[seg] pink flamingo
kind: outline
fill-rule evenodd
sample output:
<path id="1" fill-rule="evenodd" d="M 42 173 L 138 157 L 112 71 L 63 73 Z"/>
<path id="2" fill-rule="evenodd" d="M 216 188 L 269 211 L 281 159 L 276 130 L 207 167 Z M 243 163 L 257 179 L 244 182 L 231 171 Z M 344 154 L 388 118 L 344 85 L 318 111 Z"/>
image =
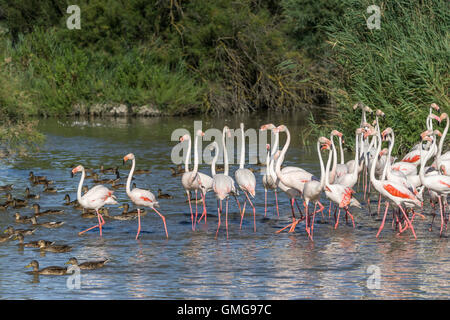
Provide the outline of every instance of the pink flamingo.
<path id="1" fill-rule="evenodd" d="M 362 136 L 363 132 L 363 128 L 358 128 L 356 131 L 355 156 L 353 168 L 353 171 L 350 171 L 344 175 L 338 178 L 337 182 L 347 187 L 353 188 L 353 186 L 357 183 L 360 164 L 359 166 L 359 136 Z"/>
<path id="2" fill-rule="evenodd" d="M 183 173 L 181 182 L 186 192 L 188 199 L 190 209 L 191 217 L 192 230 L 195 230 L 195 226 L 197 221 L 198 208 L 197 207 L 198 192 L 199 190 L 202 198 L 203 207 L 203 211 L 199 221 L 199 223 L 204 216 L 206 221 L 207 212 L 206 209 L 206 194 L 212 187 L 212 178 L 205 174 L 198 172 L 198 138 L 204 136 L 204 134 L 200 129 L 196 133 L 194 143 L 194 167 L 192 172 L 189 171 L 189 161 L 191 149 L 191 140 L 188 134 L 185 135 L 180 138 L 180 142 L 189 141 L 188 150 L 185 159 L 185 172 Z M 193 214 L 190 194 L 191 190 L 195 192 L 195 201 L 196 205 L 195 220 Z"/>
<path id="3" fill-rule="evenodd" d="M 430 159 L 432 151 L 430 150 L 426 155 L 425 153 L 425 158 L 421 157 L 421 164 L 419 172 L 420 179 L 425 187 L 437 193 L 438 195 L 438 199 L 440 207 L 441 223 L 440 235 L 442 235 L 444 220 L 442 200 L 442 197 L 450 194 L 450 176 L 440 174 L 436 174 L 430 175 L 425 176 L 424 171 L 425 163 Z M 426 140 L 432 139 L 427 135 L 421 139 Z M 423 150 L 423 146 L 421 149 Z"/>
<path id="4" fill-rule="evenodd" d="M 241 146 L 240 163 L 240 167 L 235 172 L 235 180 L 240 189 L 243 191 L 246 197 L 241 215 L 241 227 L 242 225 L 242 221 L 245 213 L 245 209 L 246 201 L 248 200 L 253 209 L 254 223 L 254 232 L 256 232 L 256 213 L 255 208 L 253 204 L 248 195 L 249 193 L 253 198 L 255 197 L 256 179 L 252 171 L 248 169 L 244 168 L 245 158 L 245 145 L 244 124 L 240 122 L 241 138 Z"/>
<path id="5" fill-rule="evenodd" d="M 411 203 L 415 205 L 421 206 L 421 202 L 417 198 L 414 193 L 403 185 L 392 181 L 386 180 L 380 180 L 376 179 L 375 174 L 375 170 L 378 157 L 375 157 L 371 165 L 370 172 L 370 180 L 374 188 L 386 198 L 393 202 L 397 206 L 399 207 L 402 212 L 407 223 L 411 231 L 416 239 L 416 235 L 413 226 L 402 206 L 402 204 L 407 203 Z M 387 213 L 389 206 L 389 201 L 387 201 L 384 216 L 376 237 L 378 237 L 382 229 L 383 229 Z M 381 151 L 381 146 L 382 142 L 380 137 L 376 134 L 375 139 L 379 139 L 377 146 L 377 150 L 376 154 L 379 154 Z M 371 135 L 375 135 L 376 133 L 374 130 L 369 133 Z"/>
<path id="6" fill-rule="evenodd" d="M 267 210 L 267 190 L 274 190 L 277 214 L 279 218 L 279 211 L 277 195 L 277 179 L 276 175 L 274 171 L 274 154 L 278 151 L 279 135 L 275 133 L 275 143 L 271 149 L 269 144 L 266 145 L 268 152 L 266 159 L 266 171 L 262 179 L 263 184 L 265 191 L 265 211 L 264 216 L 266 216 Z M 268 124 L 261 126 L 260 131 L 270 130 L 273 131 L 276 127 L 272 124 Z"/>
<path id="7" fill-rule="evenodd" d="M 284 160 L 287 149 L 290 143 L 290 133 L 285 125 L 281 125 L 274 129 L 275 133 L 282 132 L 286 132 L 287 138 L 286 142 L 281 152 L 277 151 L 275 155 L 276 164 L 276 168 L 275 170 L 277 177 L 280 181 L 287 189 L 287 190 L 292 189 L 297 193 L 301 195 L 305 184 L 313 179 L 313 175 L 305 170 L 301 168 L 289 166 L 282 169 L 281 171 L 281 165 Z M 291 200 L 292 216 L 293 222 L 280 230 L 276 232 L 280 232 L 288 227 L 291 227 L 289 232 L 293 232 L 297 224 L 303 220 L 298 221 L 296 220 L 293 208 L 294 197 L 292 197 Z M 309 236 L 309 231 L 308 222 L 306 222 L 306 229 Z M 306 217 L 306 221 L 308 221 L 308 217 Z"/>
<path id="8" fill-rule="evenodd" d="M 114 195 L 113 196 L 114 191 L 108 189 L 102 185 L 97 185 L 89 190 L 82 196 L 82 188 L 85 177 L 85 171 L 84 166 L 80 165 L 72 169 L 72 176 L 78 172 L 82 172 L 81 178 L 78 187 L 77 195 L 77 199 L 79 203 L 83 208 L 88 209 L 93 209 L 96 211 L 98 219 L 98 224 L 83 231 L 79 232 L 79 236 L 80 235 L 94 228 L 98 227 L 99 229 L 100 236 L 102 236 L 102 227 L 105 223 L 104 219 L 98 210 L 106 204 L 118 204 Z"/>
<path id="9" fill-rule="evenodd" d="M 141 206 L 148 207 L 152 209 L 162 218 L 164 225 L 166 236 L 168 239 L 168 235 L 165 218 L 155 207 L 159 208 L 159 204 L 155 197 L 153 193 L 147 190 L 136 188 L 132 190 L 130 188 L 132 178 L 135 168 L 135 157 L 133 153 L 128 153 L 123 159 L 124 165 L 128 160 L 132 160 L 132 166 L 128 176 L 126 187 L 126 192 L 131 201 L 138 207 L 138 230 L 136 236 L 136 240 L 138 239 L 140 232 L 141 228 L 140 211 Z"/>
<path id="10" fill-rule="evenodd" d="M 215 150 L 215 155 L 211 164 L 211 168 L 213 180 L 213 189 L 216 194 L 217 201 L 218 219 L 218 225 L 215 237 L 217 237 L 221 222 L 222 201 L 226 198 L 226 226 L 227 240 L 228 238 L 228 200 L 230 195 L 238 195 L 237 191 L 234 184 L 234 180 L 228 175 L 229 170 L 228 155 L 226 146 L 225 141 L 225 136 L 227 133 L 229 137 L 230 135 L 229 129 L 226 125 L 223 129 L 222 140 L 223 147 L 224 165 L 224 174 L 216 174 L 215 167 L 216 162 L 219 154 L 219 148 L 218 144 L 214 140 L 212 146 Z M 220 202 L 220 209 L 219 206 L 219 200 Z"/>

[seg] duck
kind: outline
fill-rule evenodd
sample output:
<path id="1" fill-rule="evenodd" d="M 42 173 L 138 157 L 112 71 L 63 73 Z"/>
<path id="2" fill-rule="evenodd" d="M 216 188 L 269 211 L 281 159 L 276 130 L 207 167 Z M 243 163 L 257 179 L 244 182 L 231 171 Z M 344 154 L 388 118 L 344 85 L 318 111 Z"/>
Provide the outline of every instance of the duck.
<path id="1" fill-rule="evenodd" d="M 15 235 L 21 234 L 24 235 L 32 235 L 36 230 L 36 228 L 30 229 L 15 229 L 11 226 L 10 226 L 6 228 L 4 232 L 5 233 L 12 236 Z"/>
<path id="2" fill-rule="evenodd" d="M 9 204 L 10 203 L 4 202 L 6 203 L 0 203 L 0 210 L 6 210 L 8 208 Z"/>
<path id="3" fill-rule="evenodd" d="M 31 221 L 33 226 L 41 226 L 47 228 L 57 228 L 62 226 L 65 222 L 63 221 L 59 221 L 53 222 L 55 221 L 40 223 L 37 222 L 37 218 L 38 217 L 34 216 L 30 218 Z"/>
<path id="4" fill-rule="evenodd" d="M 29 199 L 31 198 L 34 199 L 39 199 L 40 197 L 40 195 L 31 194 L 30 191 L 31 190 L 27 187 L 25 190 L 25 197 Z"/>
<path id="5" fill-rule="evenodd" d="M 12 234 L 0 234 L 0 243 L 6 242 L 6 241 L 10 240 L 13 236 Z"/>
<path id="6" fill-rule="evenodd" d="M 182 166 L 181 164 L 178 164 L 177 167 L 169 167 L 169 169 L 171 172 L 172 176 L 176 176 L 181 175 L 184 173 L 184 169 L 183 171 Z"/>
<path id="7" fill-rule="evenodd" d="M 10 184 L 6 185 L 0 186 L 0 191 L 11 191 L 13 186 L 13 184 Z"/>
<path id="8" fill-rule="evenodd" d="M 47 177 L 45 176 L 35 176 L 32 170 L 31 172 L 30 170 L 29 175 L 29 179 L 31 182 L 38 181 L 46 181 L 47 179 Z"/>
<path id="9" fill-rule="evenodd" d="M 57 189 L 53 187 L 50 187 L 49 188 L 48 183 L 46 183 L 43 191 L 49 193 L 56 193 L 57 191 Z"/>
<path id="10" fill-rule="evenodd" d="M 129 215 L 128 213 L 122 214 L 124 213 L 117 215 L 111 215 L 110 216 L 109 211 L 107 208 L 103 208 L 102 215 L 103 213 L 104 217 L 114 220 L 124 221 L 127 220 L 132 220 L 136 218 L 138 216 L 136 215 Z"/>
<path id="11" fill-rule="evenodd" d="M 40 248 L 39 241 L 33 241 L 26 243 L 24 243 L 24 236 L 21 234 L 17 234 L 13 240 L 18 240 L 19 242 L 19 246 L 35 248 Z M 55 243 L 50 241 L 44 240 L 39 240 L 45 242 L 46 246 L 49 246 L 54 244 Z"/>
<path id="12" fill-rule="evenodd" d="M 49 209 L 41 212 L 40 209 L 40 205 L 36 203 L 31 207 L 34 209 L 34 215 L 36 216 L 40 216 L 52 214 L 63 214 L 64 212 L 64 210 L 53 209 Z"/>
<path id="13" fill-rule="evenodd" d="M 82 208 L 80 204 L 79 205 L 78 200 L 73 200 L 72 202 L 69 194 L 66 194 L 64 198 L 65 202 L 62 204 L 68 206 L 70 205 L 76 208 L 78 208 L 76 207 Z"/>
<path id="14" fill-rule="evenodd" d="M 68 252 L 72 250 L 72 247 L 68 245 L 54 245 L 56 244 L 47 245 L 47 243 L 43 240 L 39 240 L 38 243 L 40 249 L 45 251 L 57 253 L 63 253 Z"/>
<path id="15" fill-rule="evenodd" d="M 115 182 L 117 182 L 116 183 L 120 181 L 120 177 L 116 177 L 116 179 L 100 179 L 98 174 L 95 173 L 93 176 L 93 179 L 94 183 L 99 184 L 111 184 Z"/>
<path id="16" fill-rule="evenodd" d="M 39 262 L 36 260 L 32 260 L 31 263 L 24 267 L 28 268 L 31 267 L 34 269 L 31 272 L 35 274 L 48 275 L 66 275 L 67 273 L 67 267 L 51 266 L 41 269 L 39 269 Z"/>
<path id="17" fill-rule="evenodd" d="M 119 184 L 115 181 L 113 181 L 111 185 L 112 188 L 114 189 L 125 188 L 125 184 Z"/>
<path id="18" fill-rule="evenodd" d="M 99 261 L 88 261 L 81 263 L 79 263 L 77 259 L 74 257 L 70 258 L 65 264 L 69 264 L 77 266 L 81 269 L 88 270 L 98 269 L 99 268 L 104 267 L 105 264 L 109 261 L 111 260 L 107 259 Z"/>
<path id="19" fill-rule="evenodd" d="M 117 165 L 116 167 L 106 168 L 106 170 L 102 164 L 100 167 L 100 173 L 104 174 L 107 173 L 113 173 L 117 175 L 119 174 L 119 171 Z"/>
<path id="20" fill-rule="evenodd" d="M 14 216 L 15 216 L 15 222 L 18 223 L 31 223 L 31 219 L 32 217 L 25 216 L 21 216 L 19 212 L 16 212 Z"/>
<path id="21" fill-rule="evenodd" d="M 12 207 L 16 209 L 17 208 L 22 208 L 27 206 L 28 202 L 26 200 L 14 199 L 12 203 Z"/>
<path id="22" fill-rule="evenodd" d="M 173 196 L 169 194 L 163 194 L 161 189 L 158 189 L 158 196 L 156 196 L 160 199 L 173 199 Z"/>
<path id="23" fill-rule="evenodd" d="M 123 208 L 123 210 L 121 214 L 125 216 L 137 216 L 137 209 L 135 209 L 131 211 L 129 211 L 129 205 L 128 203 L 124 203 L 121 207 L 120 205 L 119 208 Z M 145 209 L 141 209 L 140 212 L 141 216 L 145 215 L 146 213 Z"/>

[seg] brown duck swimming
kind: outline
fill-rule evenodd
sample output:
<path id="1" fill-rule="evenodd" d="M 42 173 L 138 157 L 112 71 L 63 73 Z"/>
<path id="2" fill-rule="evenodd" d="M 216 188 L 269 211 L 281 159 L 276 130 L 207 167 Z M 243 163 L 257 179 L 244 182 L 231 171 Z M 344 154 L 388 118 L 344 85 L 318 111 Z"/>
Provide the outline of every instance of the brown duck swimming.
<path id="1" fill-rule="evenodd" d="M 119 208 L 123 208 L 123 212 L 120 214 L 127 216 L 125 215 L 132 216 L 137 216 L 138 212 L 137 213 L 137 209 L 130 211 L 129 212 L 129 207 L 128 203 L 124 203 L 123 205 L 118 207 Z M 140 210 L 140 215 L 142 216 L 146 214 L 145 208 Z"/>
<path id="2" fill-rule="evenodd" d="M 37 181 L 35 180 L 40 181 L 46 181 L 47 179 L 47 177 L 45 176 L 35 176 L 33 172 L 31 170 L 29 173 L 29 180 L 32 182 Z"/>
<path id="3" fill-rule="evenodd" d="M 57 189 L 53 187 L 49 187 L 47 182 L 44 187 L 44 190 L 43 191 L 47 193 L 56 193 L 57 191 Z"/>
<path id="4" fill-rule="evenodd" d="M 31 198 L 34 199 L 39 199 L 40 197 L 40 195 L 31 194 L 30 191 L 31 190 L 27 187 L 25 190 L 25 197 L 29 199 Z"/>
<path id="5" fill-rule="evenodd" d="M 7 241 L 11 239 L 14 235 L 12 234 L 0 234 L 0 243 L 6 242 Z"/>
<path id="6" fill-rule="evenodd" d="M 36 216 L 34 216 L 30 218 L 31 221 L 33 226 L 41 226 L 47 228 L 57 228 L 62 226 L 65 222 L 63 221 L 50 222 L 38 223 L 37 220 Z"/>
<path id="7" fill-rule="evenodd" d="M 64 210 L 53 209 L 49 209 L 44 211 L 40 211 L 40 205 L 36 203 L 34 205 L 33 203 L 34 215 L 36 216 L 40 216 L 54 214 L 63 214 L 64 212 Z"/>
<path id="8" fill-rule="evenodd" d="M 3 232 L 9 235 L 16 235 L 20 234 L 25 235 L 31 235 L 37 230 L 36 228 L 32 229 L 15 229 L 11 226 L 10 226 Z"/>
<path id="9" fill-rule="evenodd" d="M 47 243 L 43 240 L 39 240 L 38 243 L 40 249 L 45 251 L 57 253 L 63 253 L 68 252 L 72 250 L 72 247 L 67 245 L 54 245 L 56 244 L 47 245 Z"/>
<path id="10" fill-rule="evenodd" d="M 120 177 L 116 177 L 116 179 L 100 179 L 98 174 L 94 174 L 93 177 L 93 179 L 94 183 L 99 184 L 111 184 L 115 182 L 117 182 L 116 183 L 120 181 Z"/>
<path id="11" fill-rule="evenodd" d="M 21 216 L 19 212 L 16 212 L 15 215 L 15 222 L 18 223 L 29 223 L 33 222 L 31 220 L 32 217 L 26 216 Z"/>
<path id="12" fill-rule="evenodd" d="M 13 186 L 13 184 L 8 184 L 10 185 L 6 185 L 0 186 L 0 191 L 11 191 Z"/>
<path id="13" fill-rule="evenodd" d="M 109 259 L 98 261 L 90 261 L 84 262 L 80 264 L 75 257 L 73 257 L 69 259 L 65 264 L 69 264 L 77 266 L 81 269 L 91 270 L 100 268 L 105 266 L 104 265 L 109 261 Z"/>
<path id="14" fill-rule="evenodd" d="M 27 243 L 24 243 L 24 236 L 21 234 L 17 234 L 13 240 L 17 240 L 19 241 L 19 245 L 24 247 L 39 248 L 40 248 L 39 241 L 44 241 L 47 247 L 54 244 L 54 242 L 43 240 L 36 241 L 32 241 Z"/>
<path id="15" fill-rule="evenodd" d="M 35 274 L 48 275 L 66 275 L 67 273 L 67 267 L 51 266 L 41 269 L 39 269 L 39 265 L 38 261 L 34 260 L 31 263 L 24 267 L 28 268 L 31 267 L 34 269 L 31 272 Z"/>
<path id="16" fill-rule="evenodd" d="M 158 196 L 156 196 L 160 199 L 173 199 L 173 196 L 169 194 L 163 194 L 161 189 L 158 189 Z"/>

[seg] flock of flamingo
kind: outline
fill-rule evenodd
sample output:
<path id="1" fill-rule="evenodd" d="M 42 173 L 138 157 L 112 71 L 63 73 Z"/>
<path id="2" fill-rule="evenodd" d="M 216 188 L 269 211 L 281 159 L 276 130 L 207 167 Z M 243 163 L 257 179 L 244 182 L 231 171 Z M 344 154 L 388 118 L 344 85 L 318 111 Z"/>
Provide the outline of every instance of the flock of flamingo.
<path id="1" fill-rule="evenodd" d="M 273 190 L 275 194 L 276 210 L 279 217 L 277 189 L 281 189 L 289 197 L 293 221 L 276 233 L 286 230 L 293 232 L 298 224 L 304 221 L 306 234 L 313 242 L 314 223 L 316 214 L 323 214 L 325 206 L 320 202 L 322 191 L 329 200 L 329 218 L 334 205 L 334 229 L 338 227 L 341 210 L 345 212 L 346 222 L 350 217 L 354 229 L 355 220 L 349 208 L 353 206 L 361 208 L 361 203 L 355 197 L 354 186 L 361 181 L 369 212 L 371 188 L 378 192 L 378 215 L 383 201 L 385 202 L 385 210 L 376 238 L 380 235 L 385 223 L 389 207 L 394 206 L 392 213 L 392 225 L 400 233 L 409 230 L 416 239 L 413 223 L 416 216 L 425 217 L 417 210 L 423 208 L 424 190 L 428 191 L 432 207 L 439 206 L 441 224 L 440 235 L 447 229 L 448 213 L 447 196 L 450 192 L 450 151 L 443 152 L 444 143 L 449 127 L 449 119 L 447 113 L 438 114 L 440 108 L 433 103 L 425 120 L 426 129 L 420 136 L 420 141 L 399 161 L 395 161 L 392 152 L 395 141 L 394 131 L 391 127 L 381 131 L 378 118 L 385 115 L 381 110 L 376 110 L 374 122 L 369 123 L 367 117 L 372 111 L 369 107 L 359 102 L 353 108 L 362 110 L 360 127 L 355 130 L 355 158 L 345 163 L 342 145 L 342 133 L 336 130 L 332 131 L 329 138 L 321 137 L 317 139 L 317 151 L 321 172 L 320 179 L 300 167 L 290 166 L 282 167 L 291 139 L 290 132 L 285 125 L 276 126 L 272 124 L 261 125 L 260 130 L 270 130 L 275 136 L 274 145 L 267 145 L 266 170 L 262 178 L 265 194 L 265 217 L 267 212 L 267 195 L 269 190 Z M 204 134 L 200 129 L 195 133 L 194 144 L 194 162 L 193 171 L 188 170 L 192 143 L 189 133 L 179 139 L 189 143 L 187 152 L 184 159 L 185 171 L 182 175 L 181 183 L 187 195 L 190 210 L 192 229 L 196 230 L 196 224 L 207 220 L 206 196 L 209 191 L 213 191 L 217 199 L 217 210 L 218 220 L 216 239 L 219 232 L 223 210 L 223 200 L 225 200 L 225 225 L 228 239 L 228 201 L 231 195 L 235 198 L 241 217 L 241 228 L 247 202 L 251 206 L 253 213 L 253 228 L 256 233 L 256 209 L 252 201 L 255 196 L 256 180 L 254 173 L 245 167 L 245 143 L 244 126 L 241 122 L 240 129 L 242 138 L 239 169 L 234 172 L 234 179 L 229 174 L 229 164 L 225 137 L 231 137 L 230 129 L 225 125 L 222 132 L 222 141 L 224 160 L 224 173 L 216 173 L 216 164 L 219 154 L 219 144 L 214 141 L 210 147 L 216 151 L 211 166 L 211 176 L 198 171 L 198 141 Z M 99 209 L 108 204 L 118 204 L 112 190 L 98 184 L 82 195 L 82 188 L 86 170 L 80 165 L 72 169 L 72 174 L 82 172 L 78 187 L 77 200 L 82 207 L 96 210 L 99 223 L 79 234 L 98 227 L 101 236 L 105 222 Z M 124 163 L 131 159 L 132 164 L 126 185 L 126 194 L 137 207 L 138 230 L 135 238 L 138 239 L 141 229 L 141 207 L 148 207 L 161 217 L 167 238 L 168 234 L 165 218 L 157 209 L 159 205 L 155 195 L 150 191 L 137 188 L 130 188 L 136 162 L 134 154 L 130 153 L 123 158 Z M 443 132 L 433 128 L 433 121 L 441 122 L 446 119 L 446 125 Z M 279 148 L 279 133 L 286 133 L 286 141 L 280 152 Z M 340 154 L 339 164 L 334 139 L 339 138 Z M 203 210 L 199 218 L 197 206 L 200 195 Z M 195 216 L 192 208 L 191 192 L 195 193 Z M 325 167 L 322 155 L 322 151 L 329 152 Z M 243 207 L 238 198 L 240 190 L 244 194 Z M 296 199 L 303 199 L 304 213 L 303 213 Z M 382 148 L 383 141 L 388 141 L 388 148 Z M 430 166 L 425 166 L 430 159 L 434 159 Z M 314 205 L 314 209 L 310 211 L 310 203 Z M 431 226 L 435 217 L 434 211 Z M 297 218 L 295 206 L 299 214 Z"/>

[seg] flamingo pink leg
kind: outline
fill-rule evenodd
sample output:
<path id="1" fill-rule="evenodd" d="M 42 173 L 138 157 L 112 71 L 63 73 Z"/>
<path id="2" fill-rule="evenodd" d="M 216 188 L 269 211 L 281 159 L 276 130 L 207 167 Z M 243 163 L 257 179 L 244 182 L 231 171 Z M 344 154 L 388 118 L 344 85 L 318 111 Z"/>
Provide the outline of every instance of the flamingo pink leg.
<path id="1" fill-rule="evenodd" d="M 137 240 L 139 236 L 141 228 L 140 210 L 139 208 L 137 209 L 138 213 L 138 230 L 136 236 L 135 240 L 136 239 Z"/>
<path id="2" fill-rule="evenodd" d="M 218 216 L 218 225 L 216 233 L 215 238 L 217 238 L 221 222 L 220 213 L 221 211 L 219 207 L 219 200 L 217 200 L 217 204 Z M 220 201 L 221 203 L 221 200 Z"/>
<path id="3" fill-rule="evenodd" d="M 102 236 L 102 228 L 101 228 L 105 223 L 102 216 L 101 215 L 98 211 L 97 209 L 96 211 L 98 220 L 98 224 L 91 227 L 78 233 L 78 235 L 80 235 L 86 232 L 98 227 L 100 231 L 100 236 Z"/>
<path id="4" fill-rule="evenodd" d="M 335 229 L 337 229 L 339 223 L 340 213 L 340 208 L 339 208 L 337 217 L 335 225 Z"/>
<path id="5" fill-rule="evenodd" d="M 413 234 L 415 239 L 417 238 L 413 227 L 407 215 L 401 205 L 399 205 L 399 207 L 401 210 L 403 214 L 405 219 L 406 219 L 407 224 L 411 230 Z"/>
<path id="6" fill-rule="evenodd" d="M 228 240 L 228 196 L 226 199 L 226 220 L 225 222 L 226 226 L 226 230 L 227 238 Z"/>
<path id="7" fill-rule="evenodd" d="M 207 220 L 207 214 L 205 200 L 205 196 L 202 191 L 201 194 L 203 206 L 203 211 L 201 216 L 199 220 L 198 219 L 198 223 L 203 219 L 201 218 L 205 217 L 205 225 L 207 221 L 206 218 Z"/>
<path id="8" fill-rule="evenodd" d="M 275 195 L 276 203 L 277 215 L 279 218 L 279 206 L 278 205 L 277 192 L 275 188 Z"/>
<path id="9" fill-rule="evenodd" d="M 193 229 L 193 213 L 191 203 L 190 196 L 190 192 L 188 192 L 188 200 L 190 209 L 191 217 L 191 226 Z"/>
<path id="10" fill-rule="evenodd" d="M 267 189 L 265 189 L 265 206 L 264 217 L 266 217 L 267 209 Z"/>
<path id="11" fill-rule="evenodd" d="M 160 216 L 163 221 L 165 231 L 166 235 L 167 239 L 168 237 L 168 233 L 166 225 L 165 217 L 157 210 L 153 207 L 151 208 Z"/>
<path id="12" fill-rule="evenodd" d="M 246 198 L 249 202 L 252 207 L 253 211 L 254 221 L 254 232 L 256 232 L 256 215 L 255 217 L 256 213 L 255 208 L 252 202 L 249 197 L 247 192 L 244 191 Z"/>
<path id="13" fill-rule="evenodd" d="M 198 208 L 197 204 L 198 200 L 198 192 L 196 188 L 195 193 L 195 197 L 196 201 L 195 206 L 195 219 L 193 220 L 194 224 L 193 227 L 193 231 L 195 231 L 196 227 L 197 218 L 198 212 Z"/>
<path id="14" fill-rule="evenodd" d="M 377 239 L 379 236 L 379 235 L 384 227 L 385 221 L 389 206 L 389 202 L 386 202 L 386 207 L 382 222 L 378 231 L 376 235 Z"/>

